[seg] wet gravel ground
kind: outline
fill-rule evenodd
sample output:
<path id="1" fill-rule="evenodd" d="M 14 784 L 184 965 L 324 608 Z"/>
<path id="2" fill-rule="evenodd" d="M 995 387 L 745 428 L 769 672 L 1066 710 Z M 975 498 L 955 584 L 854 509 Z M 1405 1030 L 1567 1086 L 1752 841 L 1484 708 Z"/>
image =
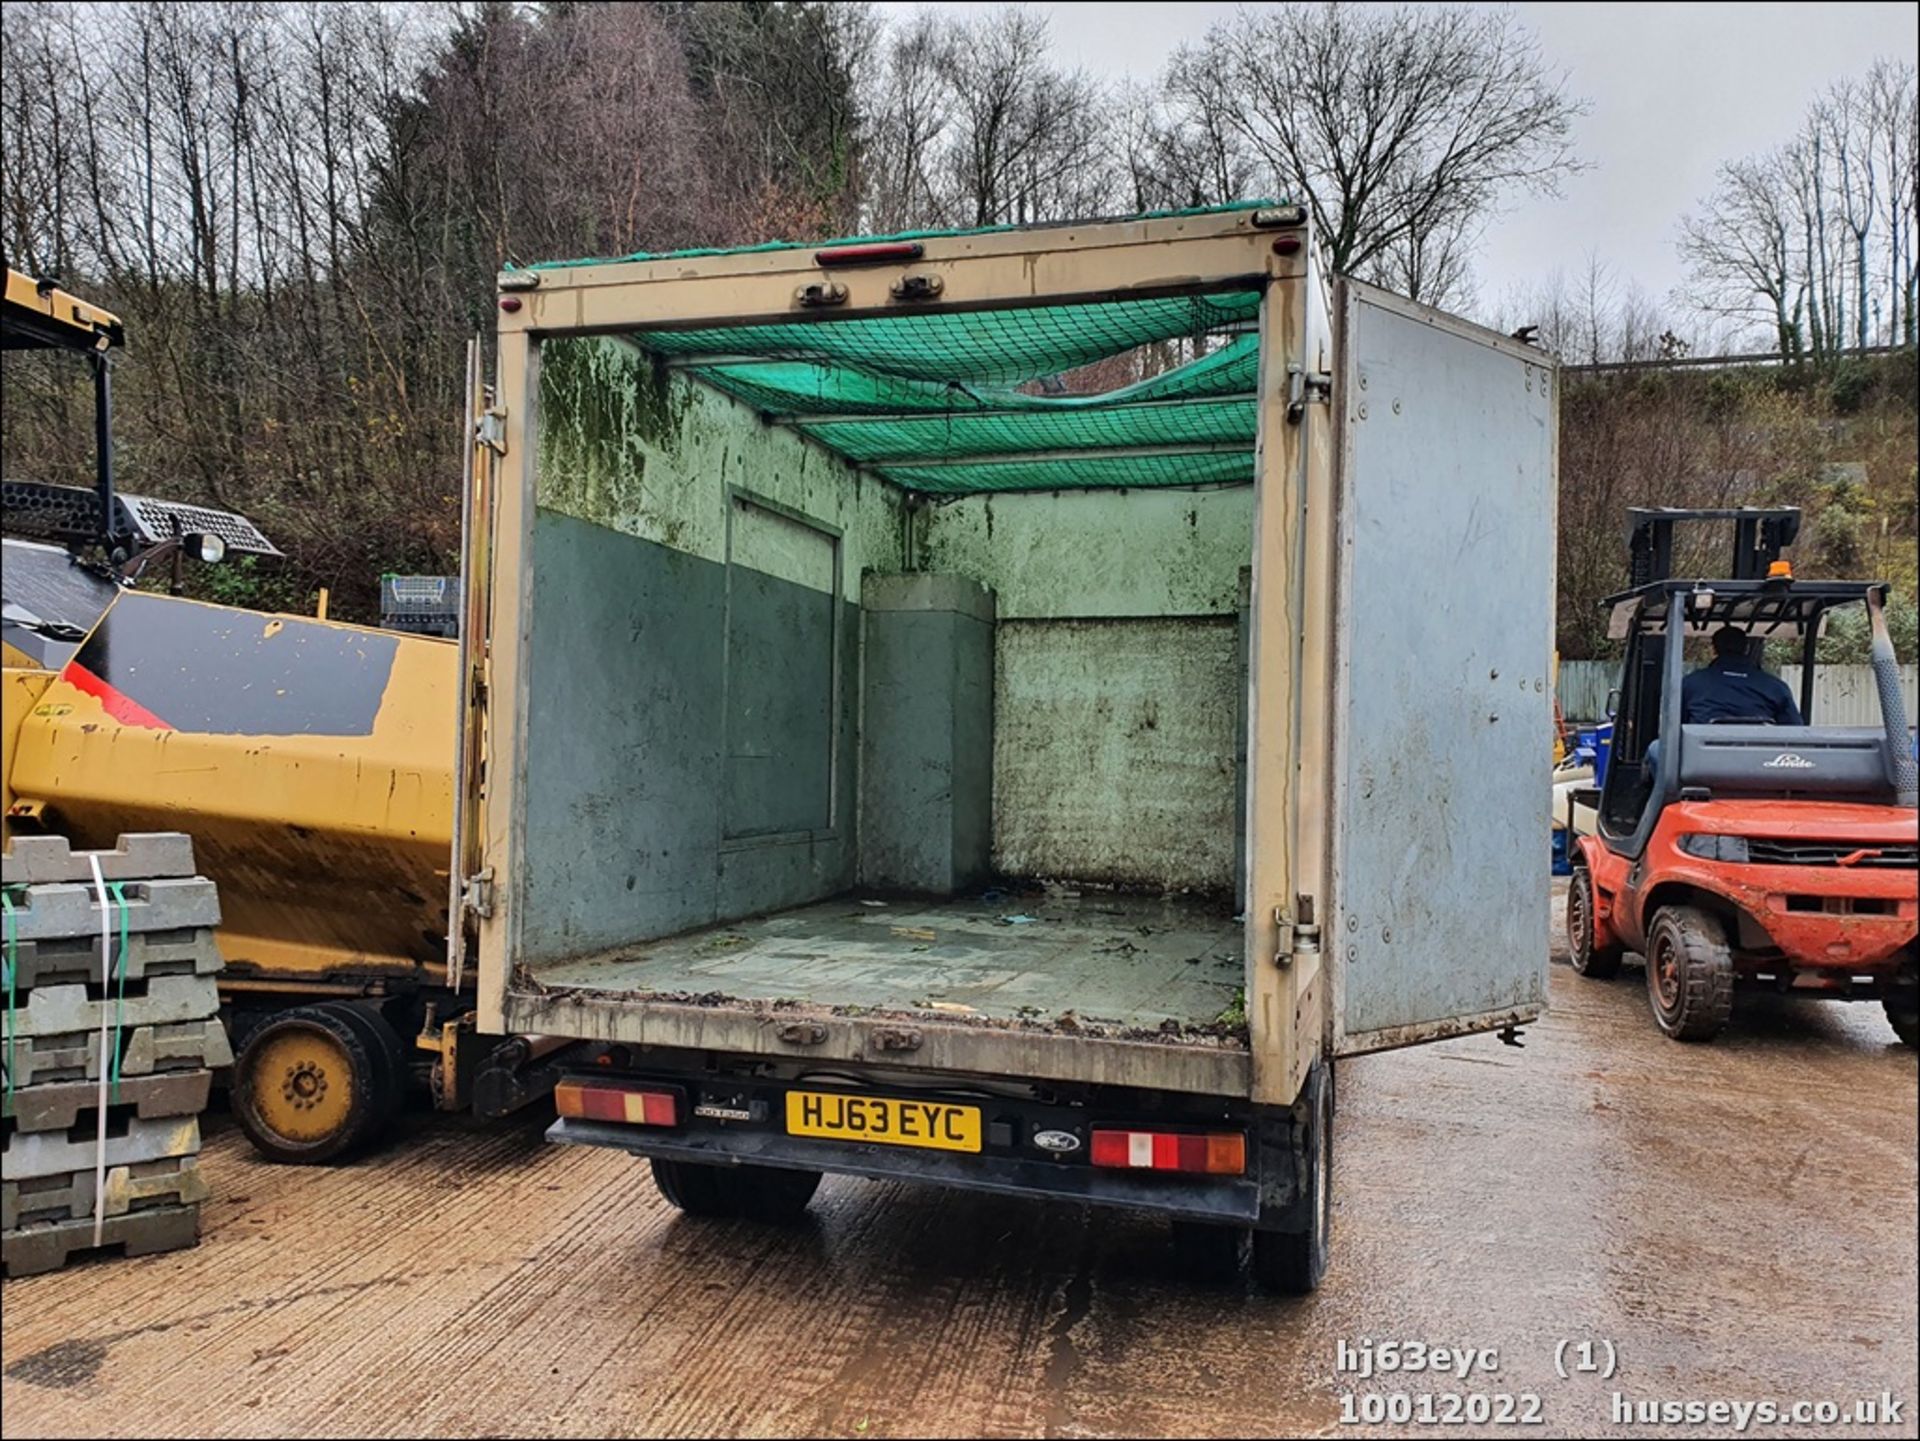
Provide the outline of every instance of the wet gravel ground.
<path id="1" fill-rule="evenodd" d="M 1642 1402 L 1839 1402 L 1893 1394 L 1905 1407 L 1895 1425 L 1751 1425 L 1748 1435 L 1916 1435 L 1916 1067 L 1876 1008 L 1745 998 L 1730 1032 L 1712 1046 L 1677 1046 L 1654 1030 L 1636 968 L 1611 983 L 1586 982 L 1555 961 L 1549 1014 L 1518 1051 L 1481 1036 L 1342 1064 L 1333 1267 L 1321 1294 L 1299 1301 L 1198 1286 L 1178 1274 L 1159 1227 L 1147 1219 L 851 1180 L 829 1180 L 800 1229 L 686 1221 L 663 1204 L 640 1164 L 616 1153 L 545 1146 L 538 1117 L 492 1127 L 425 1115 L 378 1157 L 335 1171 L 266 1166 L 216 1117 L 203 1164 L 215 1190 L 196 1251 L 100 1264 L 4 1285 L 0 1365 L 5 1436 L 444 1434 L 824 1435 L 1729 1434 L 1733 1426 L 1622 1423 L 1617 1407 Z M 1492 1350 L 1497 1370 L 1459 1378 L 1338 1374 L 1338 1346 L 1365 1338 Z M 1457 1393 L 1463 1425 L 1342 1424 L 1343 1413 L 1388 1416 L 1421 1393 Z M 1538 1396 L 1538 1427 L 1496 1425 L 1500 1396 Z M 1555 1374 L 1561 1361 L 1614 1357 L 1615 1376 Z"/>

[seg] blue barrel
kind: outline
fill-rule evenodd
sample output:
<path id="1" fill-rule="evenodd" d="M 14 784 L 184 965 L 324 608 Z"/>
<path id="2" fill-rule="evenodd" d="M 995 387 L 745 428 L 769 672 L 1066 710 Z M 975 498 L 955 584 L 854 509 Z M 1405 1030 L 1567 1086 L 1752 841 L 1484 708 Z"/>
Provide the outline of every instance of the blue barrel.
<path id="1" fill-rule="evenodd" d="M 1615 723 L 1609 721 L 1594 728 L 1594 782 L 1596 786 L 1604 785 L 1611 753 L 1611 747 Z"/>

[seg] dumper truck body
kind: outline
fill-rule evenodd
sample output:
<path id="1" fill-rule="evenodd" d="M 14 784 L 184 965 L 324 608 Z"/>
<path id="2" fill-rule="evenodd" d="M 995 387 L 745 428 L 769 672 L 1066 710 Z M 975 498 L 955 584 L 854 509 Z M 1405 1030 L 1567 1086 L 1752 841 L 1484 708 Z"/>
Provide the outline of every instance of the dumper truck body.
<path id="1" fill-rule="evenodd" d="M 1323 1267 L 1335 1057 L 1531 1021 L 1544 1006 L 1548 895 L 1536 743 L 1550 717 L 1556 367 L 1528 346 L 1350 281 L 1328 286 L 1298 207 L 1233 207 L 1119 221 L 534 267 L 501 276 L 497 398 L 485 439 L 494 479 L 475 509 L 468 582 L 485 621 L 466 636 L 469 715 L 463 902 L 476 924 L 481 1027 L 598 1042 L 601 1062 L 562 1082 L 554 1138 L 645 1154 L 668 1196 L 692 1212 L 771 1215 L 803 1205 L 819 1172 L 907 1178 L 1160 1211 L 1201 1255 L 1233 1259 L 1250 1236 L 1263 1279 L 1304 1290 Z"/>

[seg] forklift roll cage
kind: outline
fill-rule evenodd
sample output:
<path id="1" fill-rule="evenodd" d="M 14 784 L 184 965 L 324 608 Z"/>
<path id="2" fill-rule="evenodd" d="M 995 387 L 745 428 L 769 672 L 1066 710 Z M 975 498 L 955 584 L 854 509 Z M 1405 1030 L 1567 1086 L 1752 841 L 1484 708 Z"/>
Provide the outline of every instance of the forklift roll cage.
<path id="1" fill-rule="evenodd" d="M 1795 638 L 1800 642 L 1801 680 L 1799 706 L 1806 728 L 1794 738 L 1818 744 L 1830 738 L 1814 728 L 1814 669 L 1817 644 L 1831 610 L 1854 604 L 1866 604 L 1874 631 L 1885 631 L 1880 609 L 1889 591 L 1884 581 L 1804 580 L 1779 577 L 1723 580 L 1657 578 L 1606 598 L 1600 603 L 1611 615 L 1610 636 L 1628 642 L 1617 711 L 1614 756 L 1600 800 L 1597 829 L 1601 841 L 1616 853 L 1635 859 L 1642 854 L 1665 806 L 1682 795 L 1682 691 L 1685 674 L 1685 637 L 1707 637 L 1728 624 L 1747 630 L 1750 658 L 1758 667 L 1767 638 Z M 1744 553 L 1764 567 L 1778 558 L 1748 539 L 1761 530 L 1741 522 Z M 1676 738 L 1660 748 L 1655 776 L 1645 777 L 1642 763 L 1654 739 Z M 1904 716 L 1886 715 L 1887 746 L 1896 747 L 1904 738 Z M 1796 511 L 1790 523 L 1772 532 L 1790 536 L 1798 524 Z M 1889 755 L 1890 783 L 1899 788 L 1894 755 Z M 1742 511 L 1687 514 L 1752 517 Z M 1676 610 L 1680 643 L 1672 643 Z M 1658 553 L 1663 561 L 1671 553 L 1664 544 Z M 1635 564 L 1642 558 L 1636 535 Z"/>

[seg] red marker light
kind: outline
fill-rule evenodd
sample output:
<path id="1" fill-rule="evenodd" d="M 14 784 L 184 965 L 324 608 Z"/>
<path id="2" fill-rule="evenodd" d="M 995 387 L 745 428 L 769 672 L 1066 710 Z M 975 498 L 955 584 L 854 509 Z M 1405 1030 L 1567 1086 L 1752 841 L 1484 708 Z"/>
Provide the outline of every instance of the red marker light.
<path id="1" fill-rule="evenodd" d="M 520 298 L 513 296 L 502 296 L 499 301 L 499 307 L 503 312 L 514 313 L 521 310 L 523 303 Z"/>
<path id="2" fill-rule="evenodd" d="M 815 252 L 815 260 L 818 265 L 828 268 L 919 260 L 925 249 L 919 242 L 890 242 L 836 247 Z"/>

